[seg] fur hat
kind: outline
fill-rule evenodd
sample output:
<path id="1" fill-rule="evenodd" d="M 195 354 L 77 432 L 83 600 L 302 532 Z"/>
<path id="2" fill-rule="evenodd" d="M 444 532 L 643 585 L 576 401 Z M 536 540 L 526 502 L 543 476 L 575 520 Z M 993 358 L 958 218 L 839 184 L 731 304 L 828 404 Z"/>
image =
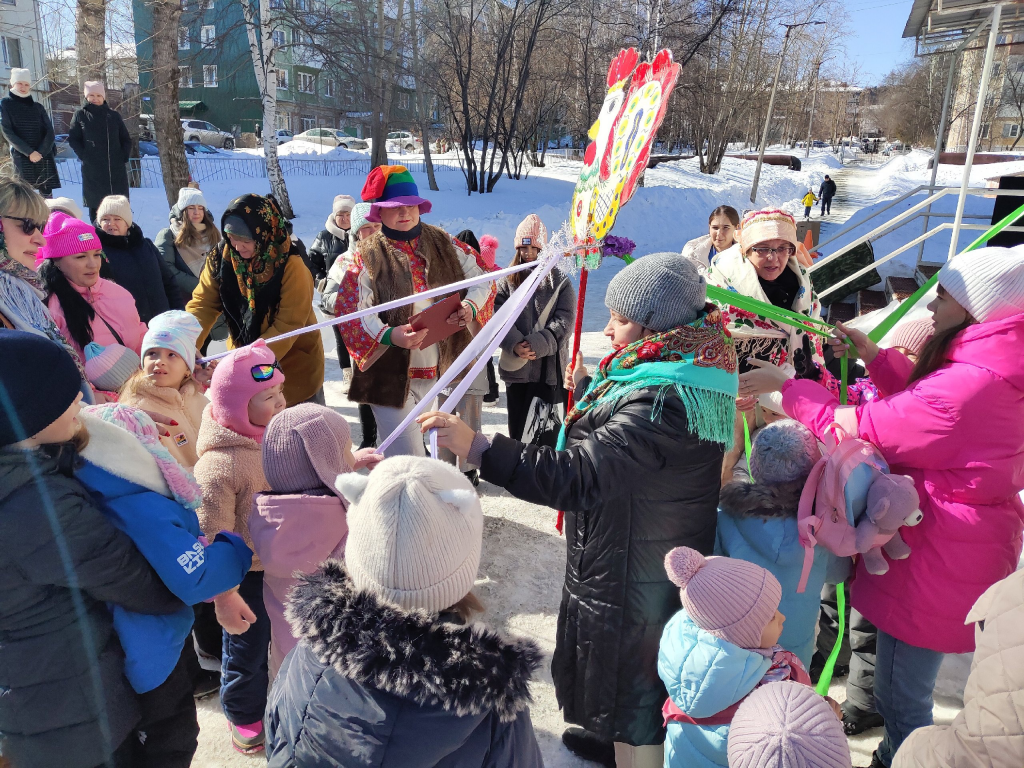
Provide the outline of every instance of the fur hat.
<path id="1" fill-rule="evenodd" d="M 117 216 L 123 219 L 130 228 L 133 222 L 132 213 L 129 199 L 122 195 L 109 195 L 102 200 L 96 212 L 96 223 L 100 222 L 104 216 L 109 215 Z"/>
<path id="2" fill-rule="evenodd" d="M 939 270 L 938 283 L 978 322 L 998 321 L 1024 312 L 1024 245 L 1011 248 L 990 247 L 956 255 Z"/>
<path id="3" fill-rule="evenodd" d="M 515 234 L 514 247 L 517 248 L 524 246 L 534 246 L 541 250 L 544 248 L 547 242 L 547 231 L 543 223 L 536 214 L 530 213 L 518 226 Z"/>
<path id="4" fill-rule="evenodd" d="M 821 455 L 817 440 L 807 427 L 792 419 L 785 419 L 768 425 L 759 430 L 755 436 L 751 449 L 750 462 L 751 475 L 756 482 L 772 485 L 788 483 L 806 478 Z"/>
<path id="5" fill-rule="evenodd" d="M 932 317 L 918 320 L 900 323 L 892 332 L 889 338 L 889 346 L 905 349 L 915 355 L 919 355 L 924 346 L 934 333 L 934 322 Z"/>
<path id="6" fill-rule="evenodd" d="M 796 232 L 796 223 L 793 216 L 783 211 L 775 209 L 752 212 L 743 218 L 739 233 L 741 251 L 745 254 L 754 246 L 759 243 L 775 239 L 781 239 L 791 243 L 795 248 L 800 245 Z"/>
<path id="7" fill-rule="evenodd" d="M 192 187 L 185 187 L 179 189 L 178 197 L 176 205 L 183 215 L 187 207 L 194 205 L 198 205 L 208 210 L 207 200 L 200 189 Z"/>
<path id="8" fill-rule="evenodd" d="M 42 232 L 47 243 L 36 253 L 36 265 L 37 269 L 47 259 L 57 259 L 103 248 L 94 227 L 63 212 L 58 211 L 51 214 Z"/>
<path id="9" fill-rule="evenodd" d="M 32 83 L 31 72 L 29 68 L 12 68 L 10 75 L 10 84 L 12 86 L 19 82 Z"/>
<path id="10" fill-rule="evenodd" d="M 728 763 L 731 768 L 851 768 L 852 763 L 849 745 L 841 723 L 828 703 L 809 686 L 790 681 L 768 683 L 756 689 L 742 702 L 731 723 L 728 738 Z"/>
<path id="11" fill-rule="evenodd" d="M 332 206 L 332 215 L 345 211 L 351 211 L 356 204 L 355 199 L 349 195 L 339 194 L 334 198 Z"/>
<path id="12" fill-rule="evenodd" d="M 627 265 L 612 278 L 606 291 L 605 306 L 649 330 L 662 332 L 693 322 L 704 309 L 706 302 L 706 282 L 693 262 L 677 253 L 663 252 L 643 257 Z"/>
<path id="13" fill-rule="evenodd" d="M 216 368 L 207 394 L 211 402 L 211 415 L 217 423 L 230 430 L 259 442 L 263 440 L 266 427 L 252 424 L 248 416 L 248 402 L 258 393 L 284 382 L 285 378 L 279 367 L 273 367 L 270 378 L 263 378 L 268 366 L 277 366 L 276 358 L 263 339 L 259 339 L 250 346 L 237 349 L 220 361 Z M 259 367 L 260 378 L 255 378 L 253 369 Z"/>
<path id="14" fill-rule="evenodd" d="M 169 310 L 150 319 L 148 330 L 144 336 L 141 348 L 141 356 L 144 360 L 147 351 L 154 348 L 167 349 L 176 353 L 185 361 L 190 372 L 194 369 L 197 349 L 197 341 L 202 332 L 202 327 L 197 319 L 189 313 L 179 310 Z"/>
<path id="15" fill-rule="evenodd" d="M 665 556 L 665 566 L 669 579 L 680 588 L 683 607 L 697 626 L 712 635 L 743 648 L 752 649 L 759 648 L 761 635 L 777 611 L 782 595 L 781 585 L 774 575 L 762 567 L 748 561 L 724 557 L 705 557 L 689 547 L 676 547 Z"/>
<path id="16" fill-rule="evenodd" d="M 347 516 L 349 531 L 345 554 L 345 566 L 357 590 L 366 591 L 408 610 L 418 608 L 437 613 L 454 605 L 471 591 L 478 571 L 482 541 L 482 509 L 477 494 L 466 478 L 455 468 L 433 459 L 408 456 L 399 456 L 383 460 L 368 476 L 352 473 L 341 474 L 337 479 L 337 488 L 349 504 Z"/>
<path id="17" fill-rule="evenodd" d="M 44 201 L 52 212 L 60 211 L 80 220 L 85 221 L 85 215 L 82 209 L 77 202 L 68 197 L 54 197 Z"/>
<path id="18" fill-rule="evenodd" d="M 295 494 L 326 488 L 338 495 L 335 482 L 339 474 L 353 471 L 344 458 L 351 445 L 351 434 L 349 424 L 345 418 L 330 408 L 312 403 L 303 403 L 278 413 L 266 428 L 262 448 L 262 462 L 265 476 L 273 493 Z"/>
<path id="19" fill-rule="evenodd" d="M 98 389 L 108 392 L 118 392 L 125 383 L 141 366 L 140 357 L 132 350 L 116 343 L 104 347 L 95 342 L 92 342 L 85 347 L 85 370 L 90 382 Z"/>

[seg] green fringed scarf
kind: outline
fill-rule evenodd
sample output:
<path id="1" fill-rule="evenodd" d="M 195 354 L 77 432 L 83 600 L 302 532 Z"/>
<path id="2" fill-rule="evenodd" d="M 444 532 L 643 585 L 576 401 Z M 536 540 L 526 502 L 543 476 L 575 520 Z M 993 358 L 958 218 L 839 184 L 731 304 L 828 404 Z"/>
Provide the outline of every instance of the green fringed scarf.
<path id="1" fill-rule="evenodd" d="M 568 431 L 576 421 L 593 408 L 619 399 L 641 389 L 659 387 L 651 415 L 651 421 L 659 420 L 665 398 L 670 388 L 675 391 L 684 405 L 690 427 L 700 439 L 721 443 L 728 448 L 732 448 L 736 398 L 738 389 L 737 358 L 734 341 L 725 330 L 721 311 L 709 304 L 704 313 L 691 324 L 641 339 L 609 355 L 602 360 L 584 396 L 567 415 L 558 439 L 557 450 L 565 449 Z"/>

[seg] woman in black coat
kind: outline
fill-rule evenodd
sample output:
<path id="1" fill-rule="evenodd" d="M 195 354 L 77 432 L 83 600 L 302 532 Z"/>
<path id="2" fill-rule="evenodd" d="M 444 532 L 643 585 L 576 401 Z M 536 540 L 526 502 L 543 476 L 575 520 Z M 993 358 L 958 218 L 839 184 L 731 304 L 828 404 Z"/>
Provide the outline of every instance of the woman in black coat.
<path id="1" fill-rule="evenodd" d="M 61 186 L 56 166 L 54 150 L 54 130 L 50 118 L 43 105 L 35 102 L 31 95 L 31 77 L 29 69 L 13 68 L 11 72 L 11 88 L 8 96 L 0 100 L 0 129 L 11 148 L 11 157 L 20 175 L 45 197 L 49 197 L 53 190 Z"/>
<path id="2" fill-rule="evenodd" d="M 657 675 L 658 647 L 664 625 L 680 607 L 678 589 L 667 579 L 662 560 L 676 546 L 690 546 L 707 555 L 713 551 L 723 449 L 731 441 L 737 383 L 735 347 L 723 328 L 720 311 L 705 303 L 706 285 L 693 264 L 678 254 L 657 254 L 637 260 L 614 277 L 604 299 L 612 314 L 605 331 L 615 351 L 603 360 L 593 379 L 587 379 L 581 356 L 567 367 L 567 384 L 574 382 L 578 401 L 567 417 L 558 450 L 523 444 L 498 434 L 493 440 L 472 432 L 453 415 L 434 413 L 420 417 L 423 429 L 438 428 L 438 443 L 481 467 L 481 477 L 524 500 L 564 510 L 567 562 L 552 669 L 556 695 L 566 721 L 583 727 L 567 729 L 562 741 L 578 755 L 607 764 L 659 763 L 664 732 L 661 708 L 668 696 Z"/>
<path id="3" fill-rule="evenodd" d="M 84 84 L 86 103 L 74 113 L 67 141 L 82 163 L 83 198 L 89 210 L 90 221 L 96 222 L 98 208 L 104 197 L 112 195 L 129 196 L 129 182 L 126 164 L 130 158 L 132 142 L 122 117 L 106 103 L 103 83 L 91 81 Z"/>
<path id="4" fill-rule="evenodd" d="M 145 614 L 170 614 L 183 608 L 125 534 L 114 528 L 73 475 L 76 453 L 85 438 L 76 419 L 81 400 L 79 372 L 68 354 L 45 338 L 18 331 L 0 330 L 0 358 L 19 363 L 0 367 L 0 383 L 14 404 L 14 415 L 0 409 L 0 542 L 0 675 L 0 752 L 15 768 L 90 768 L 106 764 L 129 765 L 136 737 L 131 733 L 140 716 L 135 696 L 123 673 L 124 657 L 112 623 L 108 602 Z"/>

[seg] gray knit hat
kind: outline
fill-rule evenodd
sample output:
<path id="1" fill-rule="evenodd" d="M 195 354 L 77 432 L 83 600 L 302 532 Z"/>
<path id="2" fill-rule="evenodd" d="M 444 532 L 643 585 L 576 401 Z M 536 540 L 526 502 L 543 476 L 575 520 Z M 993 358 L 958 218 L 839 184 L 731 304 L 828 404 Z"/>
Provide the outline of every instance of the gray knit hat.
<path id="1" fill-rule="evenodd" d="M 793 419 L 784 419 L 768 425 L 758 431 L 751 446 L 750 467 L 751 473 L 756 482 L 772 485 L 792 482 L 806 477 L 821 456 L 816 437 L 804 426 Z"/>
<path id="2" fill-rule="evenodd" d="M 730 768 L 851 768 L 852 763 L 849 746 L 841 723 L 828 703 L 809 686 L 789 681 L 769 683 L 757 689 L 744 700 L 735 714 L 729 731 L 727 753 Z"/>
<path id="3" fill-rule="evenodd" d="M 384 460 L 367 476 L 349 472 L 338 476 L 336 486 L 349 504 L 347 519 L 349 530 L 345 553 L 345 565 L 356 589 L 370 592 L 405 609 L 423 609 L 436 613 L 453 606 L 471 591 L 477 575 L 482 545 L 482 509 L 477 494 L 466 478 L 451 465 L 432 459 L 408 456 L 397 456 Z"/>
<path id="4" fill-rule="evenodd" d="M 693 262 L 678 253 L 662 252 L 640 258 L 628 265 L 611 279 L 605 295 L 606 307 L 651 331 L 662 332 L 693 322 L 706 305 L 706 283 Z"/>

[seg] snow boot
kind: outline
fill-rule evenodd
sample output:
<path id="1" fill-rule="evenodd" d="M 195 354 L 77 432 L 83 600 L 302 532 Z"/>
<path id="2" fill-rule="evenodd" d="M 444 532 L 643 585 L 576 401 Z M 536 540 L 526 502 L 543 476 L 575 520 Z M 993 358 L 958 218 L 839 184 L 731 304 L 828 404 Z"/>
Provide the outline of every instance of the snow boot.
<path id="1" fill-rule="evenodd" d="M 615 768 L 614 743 L 602 740 L 593 734 L 580 727 L 570 726 L 563 732 L 562 741 L 566 748 L 575 755 L 583 759 L 595 762 L 607 768 Z"/>
<path id="2" fill-rule="evenodd" d="M 248 725 L 237 725 L 229 723 L 233 746 L 235 750 L 243 754 L 253 754 L 264 750 L 265 735 L 262 720 Z"/>
<path id="3" fill-rule="evenodd" d="M 840 705 L 843 712 L 843 725 L 844 733 L 848 736 L 855 736 L 871 729 L 884 726 L 884 720 L 881 715 L 876 712 L 865 712 L 845 701 Z"/>

